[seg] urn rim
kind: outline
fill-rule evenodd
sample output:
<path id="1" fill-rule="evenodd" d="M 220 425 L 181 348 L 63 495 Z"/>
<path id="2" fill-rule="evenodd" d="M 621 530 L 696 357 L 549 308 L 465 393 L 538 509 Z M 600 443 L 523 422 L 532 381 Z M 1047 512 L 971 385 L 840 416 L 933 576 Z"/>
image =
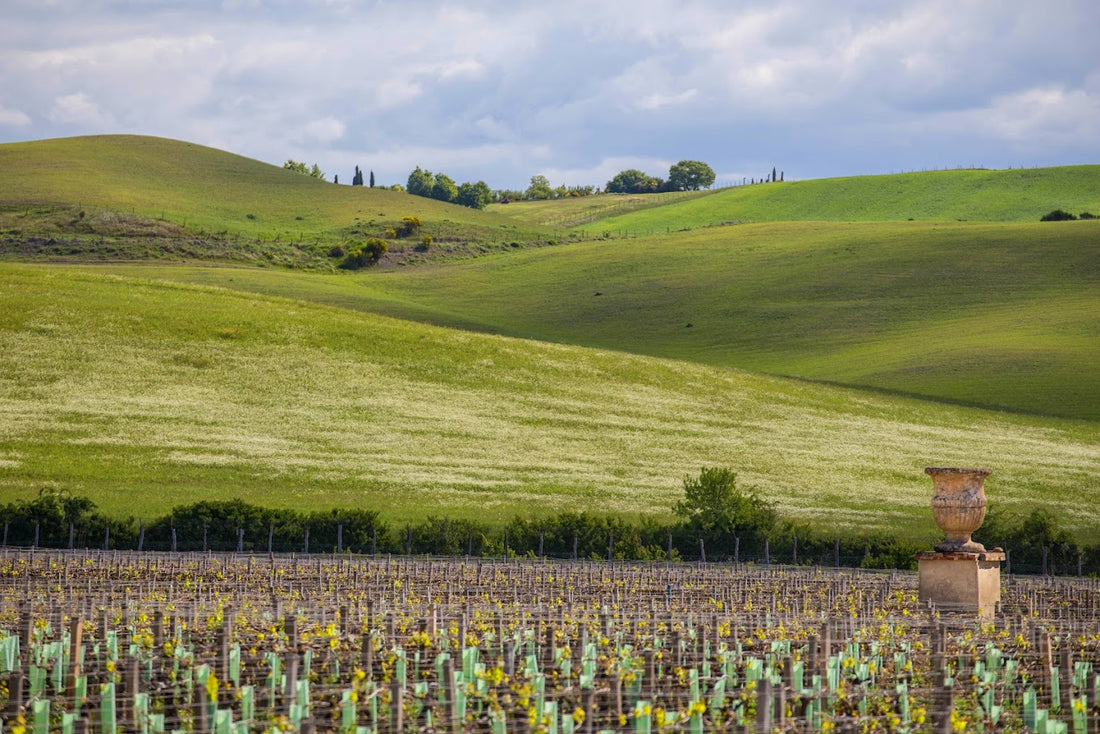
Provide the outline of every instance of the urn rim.
<path id="1" fill-rule="evenodd" d="M 926 467 L 924 470 L 925 473 L 930 475 L 941 474 L 976 474 L 984 476 L 988 476 L 992 473 L 992 469 L 983 467 L 973 468 L 949 467 Z"/>

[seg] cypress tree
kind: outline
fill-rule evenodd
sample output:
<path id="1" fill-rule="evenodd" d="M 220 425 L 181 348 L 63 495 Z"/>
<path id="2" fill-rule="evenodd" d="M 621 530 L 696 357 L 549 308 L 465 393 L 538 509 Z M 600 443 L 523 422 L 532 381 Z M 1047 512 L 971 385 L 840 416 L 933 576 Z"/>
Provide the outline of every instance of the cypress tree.
<path id="1" fill-rule="evenodd" d="M 369 187 L 374 189 L 375 185 L 375 177 L 373 171 L 374 170 L 371 170 L 369 176 Z"/>

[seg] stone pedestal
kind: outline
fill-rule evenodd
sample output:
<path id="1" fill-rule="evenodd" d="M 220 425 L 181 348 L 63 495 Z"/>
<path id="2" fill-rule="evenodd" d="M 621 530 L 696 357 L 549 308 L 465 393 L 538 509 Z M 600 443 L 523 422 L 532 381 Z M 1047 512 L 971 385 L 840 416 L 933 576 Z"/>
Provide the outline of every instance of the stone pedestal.
<path id="1" fill-rule="evenodd" d="M 919 598 L 922 602 L 931 600 L 939 609 L 948 612 L 960 612 L 986 617 L 992 617 L 1000 598 L 1000 564 L 1006 559 L 1003 550 L 976 552 L 944 552 L 928 551 L 917 554 L 919 578 Z"/>

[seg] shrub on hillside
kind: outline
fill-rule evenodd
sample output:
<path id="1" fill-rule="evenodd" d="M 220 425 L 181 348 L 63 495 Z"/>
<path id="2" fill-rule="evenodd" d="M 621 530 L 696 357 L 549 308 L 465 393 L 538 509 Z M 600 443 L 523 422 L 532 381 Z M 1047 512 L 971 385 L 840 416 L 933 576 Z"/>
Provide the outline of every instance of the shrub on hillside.
<path id="1" fill-rule="evenodd" d="M 1087 211 L 1080 213 L 1079 218 L 1083 220 L 1094 219 L 1098 216 L 1091 213 L 1091 212 Z"/>
<path id="2" fill-rule="evenodd" d="M 1073 214 L 1060 209 L 1056 209 L 1041 217 L 1039 221 L 1062 221 L 1075 220 L 1078 218 Z"/>
<path id="3" fill-rule="evenodd" d="M 350 248 L 340 266 L 344 269 L 355 270 L 375 264 L 389 249 L 387 241 L 377 238 L 370 238 L 361 246 Z"/>

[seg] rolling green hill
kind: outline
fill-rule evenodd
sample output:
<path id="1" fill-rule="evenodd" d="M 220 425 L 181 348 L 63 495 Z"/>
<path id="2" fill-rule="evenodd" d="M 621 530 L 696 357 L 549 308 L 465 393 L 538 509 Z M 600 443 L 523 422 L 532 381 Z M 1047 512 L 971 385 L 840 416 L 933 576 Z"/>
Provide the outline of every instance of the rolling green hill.
<path id="1" fill-rule="evenodd" d="M 454 264 L 340 278 L 240 271 L 156 269 L 156 277 L 225 285 L 474 330 L 632 352 L 908 393 L 990 407 L 1095 420 L 1100 419 L 1100 319 L 1100 220 L 1056 223 L 963 224 L 891 223 L 780 223 L 709 228 L 675 235 L 584 243 Z"/>
<path id="2" fill-rule="evenodd" d="M 108 513 L 149 517 L 186 502 L 237 497 L 265 505 L 320 508 L 342 505 L 376 508 L 395 521 L 442 513 L 490 521 L 584 507 L 627 514 L 666 514 L 680 492 L 682 477 L 704 465 L 733 465 L 743 481 L 775 499 L 786 516 L 839 528 L 882 529 L 907 539 L 936 535 L 927 507 L 930 486 L 921 469 L 930 464 L 991 465 L 996 472 L 986 485 L 991 498 L 1006 510 L 1030 511 L 1038 496 L 1086 541 L 1100 540 L 1100 428 L 1097 424 L 996 413 L 661 359 L 462 332 L 293 300 L 120 276 L 93 269 L 0 263 L 0 495 L 7 499 L 30 497 L 46 486 L 88 496 Z"/>
<path id="3" fill-rule="evenodd" d="M 327 254 L 332 246 L 373 236 L 385 237 L 386 228 L 398 229 L 404 216 L 418 216 L 440 252 L 455 248 L 477 252 L 511 243 L 543 240 L 561 235 L 500 216 L 388 190 L 336 185 L 240 156 L 185 142 L 141 136 L 113 135 L 57 139 L 0 145 L 0 169 L 5 173 L 0 193 L 0 253 L 45 257 L 73 256 L 85 259 L 198 259 L 318 267 L 332 266 Z M 393 250 L 408 250 L 408 257 L 415 257 L 415 242 L 390 239 Z"/>
<path id="4" fill-rule="evenodd" d="M 566 217 L 579 205 L 568 201 L 561 202 L 561 220 L 555 218 L 549 205 L 527 211 L 518 206 L 507 210 L 535 221 L 581 226 L 593 237 L 605 233 L 654 234 L 734 222 L 817 221 L 861 222 L 866 221 L 1034 221 L 1058 207 L 1076 214 L 1087 211 L 1100 216 L 1100 164 L 1036 169 L 988 170 L 960 170 L 824 179 L 734 187 L 688 198 L 662 200 L 653 194 L 655 205 L 629 204 L 630 197 L 602 196 L 587 204 L 594 212 L 600 199 L 608 215 L 572 222 Z M 620 198 L 628 205 L 622 214 L 611 205 Z"/>
<path id="5" fill-rule="evenodd" d="M 905 537 L 929 537 L 925 464 L 993 465 L 990 492 L 1011 509 L 1028 510 L 1037 498 L 1066 516 L 1084 541 L 1100 540 L 1100 441 L 1100 221 L 1037 223 L 1038 215 L 1055 208 L 1100 211 L 1100 166 L 1003 172 L 965 171 L 767 185 L 660 198 L 544 202 L 482 213 L 394 192 L 334 185 L 220 151 L 151 137 L 107 136 L 0 146 L 0 458 L 0 497 L 19 499 L 51 486 L 90 496 L 107 512 L 151 517 L 183 502 L 230 497 L 276 506 L 373 506 L 400 520 L 442 514 L 492 520 L 585 507 L 624 513 L 667 514 L 684 475 L 704 465 L 731 465 L 792 517 L 845 528 L 885 529 Z M 423 259 L 408 242 L 404 260 L 421 266 L 338 273 L 238 266 L 275 264 L 332 270 L 331 246 L 381 233 L 410 214 L 438 241 Z M 596 240 L 549 248 L 522 247 L 563 237 L 561 227 L 589 221 Z M 229 262 L 239 267 L 164 265 L 165 259 Z M 64 266 L 16 264 L 12 259 L 69 260 Z M 604 232 L 647 229 L 652 235 L 604 238 Z"/>

